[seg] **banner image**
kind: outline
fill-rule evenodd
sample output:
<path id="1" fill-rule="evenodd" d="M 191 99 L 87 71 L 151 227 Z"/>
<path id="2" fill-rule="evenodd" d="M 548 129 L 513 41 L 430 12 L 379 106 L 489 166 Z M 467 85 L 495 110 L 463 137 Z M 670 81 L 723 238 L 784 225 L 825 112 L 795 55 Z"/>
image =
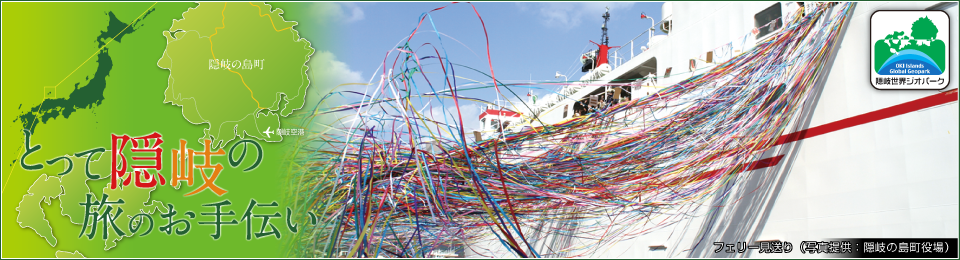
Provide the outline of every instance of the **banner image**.
<path id="1" fill-rule="evenodd" d="M 956 258 L 960 199 L 957 70 L 957 3 L 943 2 L 612 2 L 2 2 L 2 211 L 0 228 L 3 258 L 807 258 Z"/>

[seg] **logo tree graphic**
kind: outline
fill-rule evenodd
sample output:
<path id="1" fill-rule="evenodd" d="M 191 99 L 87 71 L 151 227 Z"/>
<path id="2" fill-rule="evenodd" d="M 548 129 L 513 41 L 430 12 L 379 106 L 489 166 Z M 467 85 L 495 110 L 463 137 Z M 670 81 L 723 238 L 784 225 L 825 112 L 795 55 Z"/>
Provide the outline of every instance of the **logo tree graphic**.
<path id="1" fill-rule="evenodd" d="M 904 51 L 911 50 L 919 51 L 928 56 L 930 60 L 941 70 L 946 67 L 946 46 L 944 42 L 936 38 L 939 31 L 933 21 L 927 17 L 921 17 L 912 23 L 911 31 L 908 36 L 903 31 L 895 31 L 884 38 L 875 42 L 874 51 L 874 70 L 879 72 L 887 60 L 894 56 L 899 54 Z"/>
<path id="2" fill-rule="evenodd" d="M 928 17 L 920 17 L 917 21 L 913 22 L 911 29 L 911 35 L 914 39 L 935 40 L 938 32 L 938 29 Z"/>

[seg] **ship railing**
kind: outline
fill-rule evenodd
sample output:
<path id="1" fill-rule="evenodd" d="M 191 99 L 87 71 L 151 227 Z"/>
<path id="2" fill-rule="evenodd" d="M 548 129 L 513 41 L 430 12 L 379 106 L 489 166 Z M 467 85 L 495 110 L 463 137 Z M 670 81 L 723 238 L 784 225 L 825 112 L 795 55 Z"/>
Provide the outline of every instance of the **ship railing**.
<path id="1" fill-rule="evenodd" d="M 655 30 L 661 27 L 666 22 L 671 22 L 672 15 L 665 17 L 660 21 L 624 44 L 621 45 L 613 51 L 614 57 L 613 67 L 616 68 L 623 64 L 624 61 L 628 61 L 643 52 L 635 52 L 635 43 L 641 36 L 648 35 L 648 38 L 646 43 L 648 46 L 650 41 L 654 35 Z M 627 50 L 624 50 L 624 48 L 629 48 L 629 56 L 625 56 Z M 668 36 L 672 28 L 667 28 Z M 668 24 L 668 26 L 672 26 L 672 24 Z M 622 50 L 624 53 L 620 54 Z"/>
<path id="2" fill-rule="evenodd" d="M 558 104 L 567 99 L 569 99 L 582 89 L 586 88 L 591 81 L 584 82 L 577 82 L 581 84 L 564 85 L 557 95 L 553 95 L 552 98 L 546 99 L 541 103 L 537 104 L 537 106 L 533 108 L 532 115 L 538 115 L 548 109 Z"/>
<path id="3" fill-rule="evenodd" d="M 494 101 L 493 100 L 492 104 L 488 104 L 486 105 L 486 109 L 490 109 L 499 110 L 506 108 L 512 108 L 518 105 L 516 103 L 508 100 L 502 99 L 498 99 Z"/>

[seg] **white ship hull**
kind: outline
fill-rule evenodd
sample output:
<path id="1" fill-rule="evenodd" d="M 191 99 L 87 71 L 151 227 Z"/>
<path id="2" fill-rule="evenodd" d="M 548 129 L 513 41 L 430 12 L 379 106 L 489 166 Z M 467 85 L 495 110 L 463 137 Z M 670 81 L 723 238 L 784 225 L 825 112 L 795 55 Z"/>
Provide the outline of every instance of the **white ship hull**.
<path id="1" fill-rule="evenodd" d="M 945 90 L 876 90 L 869 82 L 869 16 L 878 10 L 923 10 L 939 2 L 865 2 L 857 4 L 822 87 L 804 106 L 787 129 L 788 134 L 812 128 L 820 131 L 765 150 L 760 158 L 773 160 L 773 165 L 743 173 L 721 190 L 726 196 L 716 195 L 704 205 L 689 205 L 688 216 L 678 223 L 630 239 L 597 246 L 595 241 L 573 239 L 559 242 L 567 246 L 589 248 L 583 256 L 609 258 L 724 257 L 796 258 L 828 256 L 803 254 L 797 249 L 802 241 L 825 241 L 838 238 L 958 238 L 960 185 L 958 160 L 958 135 L 957 70 L 950 70 L 951 81 Z M 651 73 L 663 76 L 670 67 L 674 76 L 659 79 L 658 86 L 668 86 L 693 75 L 687 72 L 688 59 L 742 36 L 754 27 L 754 15 L 776 2 L 673 2 L 672 31 L 648 50 L 615 65 L 599 82 L 606 82 L 618 78 L 634 78 Z M 758 254 L 754 249 L 743 253 L 715 253 L 714 242 L 751 244 L 763 240 L 777 240 L 792 243 L 795 248 L 791 254 Z M 548 125 L 565 120 L 562 110 L 591 93 L 594 87 L 586 87 L 542 111 L 538 118 Z M 465 249 L 466 257 L 492 256 L 516 257 L 492 238 L 475 244 L 478 248 L 503 249 L 476 253 Z M 936 95 L 953 95 L 952 100 L 918 110 L 901 104 Z M 957 33 L 950 34 L 950 67 L 957 68 Z M 546 252 L 559 243 L 548 237 L 534 243 L 537 250 Z M 957 5 L 945 9 L 951 19 L 951 28 L 958 28 Z M 649 89 L 634 89 L 635 95 L 644 95 Z M 630 53 L 622 48 L 617 54 Z M 546 229 L 557 223 L 545 223 Z"/>

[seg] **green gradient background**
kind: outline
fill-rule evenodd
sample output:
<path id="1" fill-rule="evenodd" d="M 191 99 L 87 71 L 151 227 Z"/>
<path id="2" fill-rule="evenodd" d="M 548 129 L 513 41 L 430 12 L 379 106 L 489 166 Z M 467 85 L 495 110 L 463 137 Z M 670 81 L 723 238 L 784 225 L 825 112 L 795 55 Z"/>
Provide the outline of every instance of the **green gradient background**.
<path id="1" fill-rule="evenodd" d="M 13 3 L 3 2 L 3 18 L 2 98 L 3 115 L 2 176 L 4 183 L 2 207 L 2 257 L 55 257 L 55 251 L 78 251 L 87 257 L 282 257 L 285 240 L 294 236 L 286 227 L 285 219 L 270 219 L 283 235 L 283 240 L 267 237 L 246 241 L 244 223 L 224 226 L 220 240 L 213 240 L 214 226 L 198 225 L 197 221 L 211 221 L 212 216 L 199 216 L 191 221 L 191 230 L 186 236 L 168 235 L 155 229 L 167 222 L 154 213 L 155 231 L 144 237 L 127 237 L 117 242 L 117 247 L 103 251 L 104 241 L 98 236 L 93 239 L 79 238 L 81 227 L 60 214 L 60 200 L 41 205 L 59 243 L 53 248 L 32 229 L 20 227 L 16 221 L 18 203 L 40 174 L 57 175 L 61 170 L 62 161 L 38 171 L 26 171 L 19 166 L 23 138 L 20 122 L 14 120 L 24 111 L 41 103 L 43 86 L 54 86 L 97 50 L 96 38 L 107 26 L 109 19 L 106 13 L 112 11 L 122 22 L 129 23 L 154 3 Z M 260 203 L 280 202 L 276 210 L 286 217 L 285 203 L 282 199 L 288 170 L 287 158 L 296 145 L 297 139 L 289 136 L 279 143 L 258 142 L 263 145 L 265 158 L 259 168 L 247 173 L 241 170 L 251 164 L 251 156 L 238 168 L 230 168 L 225 155 L 213 160 L 226 166 L 216 181 L 217 185 L 229 191 L 222 198 L 207 190 L 190 197 L 182 196 L 204 183 L 197 175 L 193 185 L 176 190 L 169 185 L 171 169 L 170 153 L 182 139 L 187 140 L 189 149 L 200 150 L 204 147 L 197 141 L 206 125 L 190 125 L 182 116 L 180 107 L 162 103 L 169 72 L 156 66 L 167 43 L 160 31 L 168 29 L 173 19 L 181 19 L 182 13 L 196 3 L 160 3 L 154 6 L 155 10 L 140 23 L 142 27 L 107 46 L 114 65 L 108 77 L 102 105 L 79 110 L 66 119 L 61 116 L 38 125 L 30 145 L 42 144 L 42 149 L 28 157 L 29 164 L 98 147 L 110 148 L 110 134 L 146 135 L 156 131 L 163 135 L 163 173 L 169 182 L 151 193 L 151 199 L 174 204 L 180 219 L 185 211 L 212 212 L 212 208 L 199 205 L 230 199 L 234 204 L 223 209 L 236 211 L 238 220 L 252 197 Z M 333 28 L 301 22 L 295 29 L 319 51 L 330 48 L 323 35 L 335 32 Z M 97 68 L 95 56 L 58 86 L 57 98 L 69 96 L 75 83 L 85 84 L 85 77 L 93 75 Z M 306 105 L 281 123 L 283 128 L 299 128 L 299 116 L 312 109 L 324 87 L 317 87 L 311 73 L 311 83 Z M 284 8 L 284 20 L 309 21 L 310 9 L 298 7 L 302 3 L 281 3 L 274 6 Z M 94 193 L 109 183 L 109 179 L 87 182 Z M 272 208 L 255 209 L 255 214 L 274 213 Z M 70 174 L 83 174 L 83 168 L 75 168 Z M 255 233 L 260 223 L 257 218 L 253 223 Z M 106 177 L 110 173 L 97 173 Z"/>

